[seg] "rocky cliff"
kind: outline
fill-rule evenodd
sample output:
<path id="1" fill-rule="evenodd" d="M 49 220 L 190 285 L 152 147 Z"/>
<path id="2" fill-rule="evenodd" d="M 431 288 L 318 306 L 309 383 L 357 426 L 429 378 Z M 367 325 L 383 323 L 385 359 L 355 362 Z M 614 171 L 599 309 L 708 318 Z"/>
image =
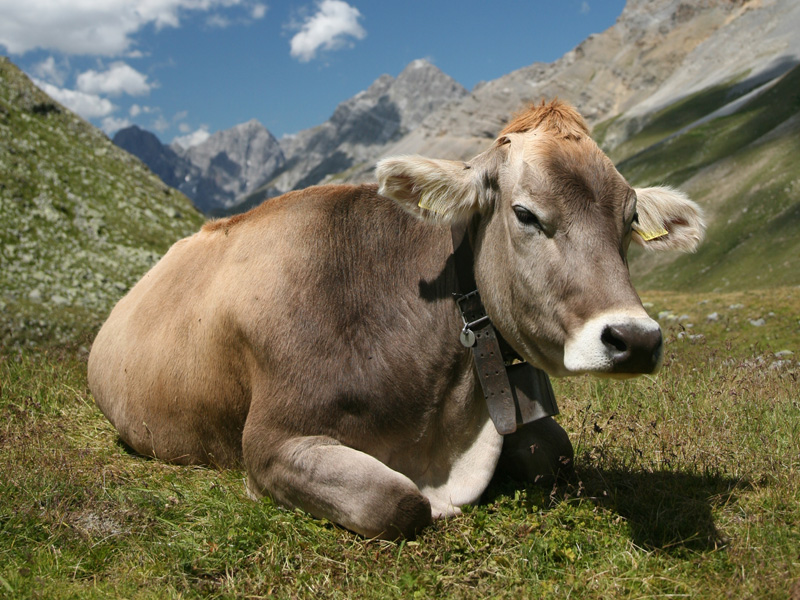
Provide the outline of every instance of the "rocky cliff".
<path id="1" fill-rule="evenodd" d="M 277 139 L 257 120 L 253 120 L 216 133 L 200 144 L 185 149 L 177 145 L 172 145 L 171 149 L 195 169 L 184 180 L 179 189 L 193 200 L 198 209 L 207 214 L 223 214 L 236 205 L 239 198 L 252 192 L 268 180 L 274 172 L 282 167 L 286 161 Z"/>

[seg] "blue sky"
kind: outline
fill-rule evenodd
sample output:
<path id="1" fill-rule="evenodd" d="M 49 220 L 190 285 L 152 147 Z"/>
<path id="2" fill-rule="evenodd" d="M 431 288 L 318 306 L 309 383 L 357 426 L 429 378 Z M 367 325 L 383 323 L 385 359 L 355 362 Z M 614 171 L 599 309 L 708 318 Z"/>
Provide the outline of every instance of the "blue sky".
<path id="1" fill-rule="evenodd" d="M 329 118 L 338 103 L 365 89 L 383 72 L 395 76 L 412 60 L 425 57 L 470 90 L 479 81 L 492 79 L 535 62 L 552 62 L 592 34 L 609 28 L 623 10 L 624 0 L 435 1 L 317 0 L 0 0 L 0 50 L 57 99 L 111 134 L 118 128 L 134 123 L 157 134 L 163 142 L 201 140 L 210 133 L 256 118 L 278 137 L 317 125 Z"/>

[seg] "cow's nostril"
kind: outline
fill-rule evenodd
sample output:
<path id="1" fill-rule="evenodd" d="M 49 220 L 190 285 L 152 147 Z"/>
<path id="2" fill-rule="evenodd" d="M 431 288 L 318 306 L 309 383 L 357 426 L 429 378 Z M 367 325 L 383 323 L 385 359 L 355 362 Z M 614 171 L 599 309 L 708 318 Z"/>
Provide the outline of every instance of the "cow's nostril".
<path id="1" fill-rule="evenodd" d="M 623 334 L 613 326 L 607 326 L 603 331 L 601 338 L 602 343 L 608 347 L 616 351 L 616 353 L 624 353 L 628 351 L 628 345 L 623 338 Z"/>
<path id="2" fill-rule="evenodd" d="M 660 328 L 643 328 L 635 324 L 622 324 L 606 325 L 601 335 L 601 340 L 604 345 L 613 364 L 612 371 L 618 373 L 649 373 L 654 371 L 660 362 L 662 346 L 662 340 Z"/>

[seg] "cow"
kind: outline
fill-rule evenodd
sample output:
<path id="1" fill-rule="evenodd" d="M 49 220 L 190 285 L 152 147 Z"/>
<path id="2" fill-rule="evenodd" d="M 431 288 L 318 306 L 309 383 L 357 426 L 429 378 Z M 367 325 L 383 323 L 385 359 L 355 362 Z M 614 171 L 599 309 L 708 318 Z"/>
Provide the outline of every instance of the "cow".
<path id="1" fill-rule="evenodd" d="M 705 231 L 700 208 L 680 192 L 664 187 L 633 189 L 591 138 L 585 121 L 571 105 L 558 100 L 532 105 L 518 113 L 484 152 L 467 162 L 405 156 L 383 159 L 376 167 L 377 184 L 316 186 L 270 199 L 247 213 L 206 223 L 199 232 L 178 242 L 117 304 L 95 338 L 88 363 L 89 386 L 100 409 L 133 451 L 175 463 L 244 468 L 248 494 L 300 509 L 367 537 L 411 537 L 437 518 L 459 514 L 460 507 L 478 501 L 498 467 L 533 479 L 572 457 L 567 434 L 549 416 L 502 437 L 491 422 L 469 349 L 458 339 L 465 326 L 457 305 L 452 226 L 463 226 L 471 243 L 474 279 L 487 314 L 499 335 L 522 359 L 554 376 L 585 374 L 622 377 L 657 371 L 664 347 L 659 325 L 647 315 L 628 277 L 627 253 L 630 242 L 649 248 L 693 251 Z"/>

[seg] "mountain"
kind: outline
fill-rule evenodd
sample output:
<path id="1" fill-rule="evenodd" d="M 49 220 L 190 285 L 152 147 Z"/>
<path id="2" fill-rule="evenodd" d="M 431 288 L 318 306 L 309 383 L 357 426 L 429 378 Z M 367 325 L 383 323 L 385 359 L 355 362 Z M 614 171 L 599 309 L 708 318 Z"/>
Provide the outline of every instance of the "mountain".
<path id="1" fill-rule="evenodd" d="M 371 164 L 386 146 L 414 130 L 432 112 L 467 95 L 467 90 L 426 60 L 414 60 L 395 78 L 383 74 L 368 89 L 341 103 L 326 123 L 278 141 L 256 119 L 216 133 L 202 143 L 188 148 L 162 145 L 155 136 L 147 137 L 141 129 L 132 127 L 119 131 L 113 141 L 138 157 L 167 183 L 185 193 L 203 213 L 214 216 L 243 211 L 268 198 L 290 190 L 319 183 L 331 174 Z"/>
<path id="2" fill-rule="evenodd" d="M 353 167 L 372 164 L 381 153 L 386 145 L 401 138 L 418 127 L 427 115 L 464 97 L 469 93 L 460 85 L 426 60 L 414 60 L 395 79 L 388 75 L 382 75 L 366 90 L 339 105 L 329 120 L 317 127 L 303 131 L 281 143 L 288 162 L 269 185 L 281 191 L 287 191 L 319 183 L 329 175 L 342 172 Z"/>
<path id="3" fill-rule="evenodd" d="M 113 143 L 133 155 L 138 157 L 165 183 L 169 186 L 178 189 L 185 185 L 187 178 L 196 179 L 200 177 L 199 169 L 194 166 L 190 161 L 181 156 L 174 150 L 168 146 L 163 145 L 155 135 L 134 125 L 117 131 L 112 139 Z"/>
<path id="4" fill-rule="evenodd" d="M 516 110 L 527 103 L 558 96 L 576 105 L 590 125 L 596 140 L 634 185 L 666 183 L 684 188 L 705 208 L 709 224 L 707 240 L 696 255 L 634 254 L 631 259 L 632 271 L 640 287 L 724 290 L 781 284 L 800 285 L 800 206 L 797 199 L 800 182 L 798 67 L 800 61 L 800 4 L 795 0 L 629 0 L 614 26 L 589 37 L 554 63 L 535 63 L 491 81 L 479 84 L 470 93 L 425 60 L 412 62 L 396 79 L 382 75 L 368 89 L 341 103 L 327 122 L 279 141 L 283 164 L 235 187 L 220 205 L 230 212 L 241 212 L 281 192 L 329 181 L 371 181 L 375 163 L 382 157 L 399 154 L 416 154 L 466 160 L 482 151 Z"/>
<path id="5" fill-rule="evenodd" d="M 478 86 L 461 101 L 433 112 L 415 129 L 395 143 L 387 145 L 381 156 L 416 153 L 465 160 L 483 150 L 519 105 L 556 95 L 575 104 L 593 128 L 593 135 L 633 185 L 665 183 L 682 187 L 704 207 L 709 225 L 706 241 L 695 255 L 633 253 L 630 266 L 637 284 L 643 288 L 717 290 L 800 284 L 800 70 L 800 4 L 793 0 L 701 0 L 689 3 L 678 0 L 629 0 L 614 27 L 592 36 L 550 65 L 537 63 Z M 372 179 L 371 165 L 335 176 L 352 182 Z"/>
<path id="6" fill-rule="evenodd" d="M 286 162 L 278 140 L 255 119 L 227 130 L 217 132 L 201 143 L 188 148 L 175 144 L 169 146 L 162 144 L 156 136 L 134 125 L 118 131 L 113 138 L 114 144 L 139 158 L 166 184 L 177 189 L 189 197 L 197 208 L 206 215 L 217 216 L 226 214 L 235 206 L 237 198 L 252 192 Z"/>
<path id="7" fill-rule="evenodd" d="M 207 214 L 223 214 L 236 205 L 237 199 L 252 192 L 268 180 L 274 172 L 282 167 L 286 160 L 277 139 L 260 123 L 255 119 L 226 130 L 217 132 L 200 144 L 185 149 L 174 143 L 170 149 L 196 169 L 183 181 L 180 189 L 192 199 L 199 210 Z"/>
<path id="8" fill-rule="evenodd" d="M 7 348 L 17 345 L 86 343 L 121 295 L 166 251 L 172 242 L 197 230 L 203 219 L 186 197 L 163 183 L 138 160 L 113 144 L 104 134 L 48 97 L 6 58 L 0 57 L 0 222 L 4 223 L 0 231 L 0 346 Z"/>
<path id="9" fill-rule="evenodd" d="M 348 171 L 357 172 L 372 165 L 387 145 L 401 138 L 419 126 L 427 115 L 466 96 L 468 92 L 457 82 L 426 60 L 419 59 L 412 62 L 395 78 L 385 74 L 380 77 L 367 89 L 338 105 L 330 119 L 321 125 L 280 140 L 286 159 L 286 165 L 274 174 L 272 179 L 253 193 L 241 198 L 236 208 L 237 212 L 246 210 L 279 193 L 325 182 L 332 175 L 346 179 Z"/>

